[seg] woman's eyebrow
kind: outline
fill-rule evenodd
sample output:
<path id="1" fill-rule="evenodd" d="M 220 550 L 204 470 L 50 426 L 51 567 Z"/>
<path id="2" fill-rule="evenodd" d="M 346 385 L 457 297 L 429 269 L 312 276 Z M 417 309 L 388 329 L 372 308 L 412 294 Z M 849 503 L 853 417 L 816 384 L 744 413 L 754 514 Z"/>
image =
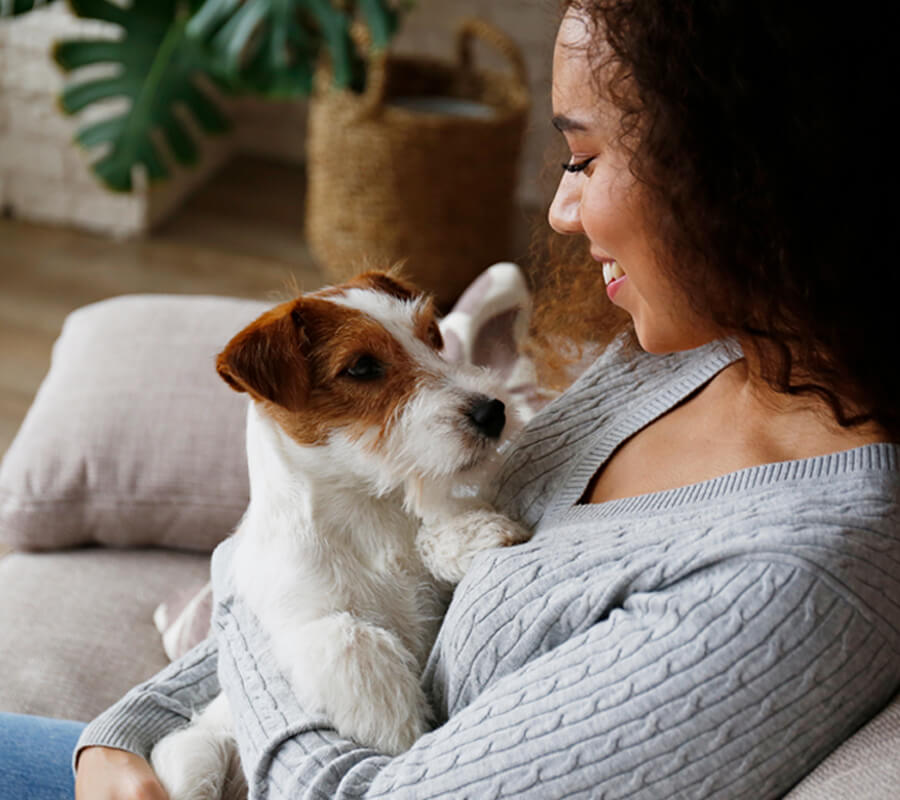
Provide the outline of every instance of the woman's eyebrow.
<path id="1" fill-rule="evenodd" d="M 551 121 L 552 126 L 562 133 L 573 131 L 586 131 L 590 128 L 586 123 L 564 115 L 554 115 Z"/>

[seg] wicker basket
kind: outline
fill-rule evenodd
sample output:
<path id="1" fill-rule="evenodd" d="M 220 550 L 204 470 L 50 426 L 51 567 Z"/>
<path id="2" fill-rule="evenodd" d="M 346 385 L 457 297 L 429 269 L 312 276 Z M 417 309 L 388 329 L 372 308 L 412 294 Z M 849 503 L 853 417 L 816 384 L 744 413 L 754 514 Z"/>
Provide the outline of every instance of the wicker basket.
<path id="1" fill-rule="evenodd" d="M 342 280 L 369 266 L 387 266 L 403 261 L 405 276 L 434 293 L 440 305 L 447 308 L 471 280 L 491 263 L 509 258 L 517 165 L 530 102 L 522 53 L 506 35 L 482 20 L 467 20 L 457 33 L 457 63 L 380 54 L 370 61 L 367 89 L 361 94 L 324 88 L 322 80 L 310 103 L 308 139 L 307 239 L 314 254 L 334 280 Z M 511 73 L 477 69 L 472 62 L 472 44 L 479 39 L 495 47 L 511 63 Z M 481 116 L 432 110 L 441 105 L 483 112 Z"/>

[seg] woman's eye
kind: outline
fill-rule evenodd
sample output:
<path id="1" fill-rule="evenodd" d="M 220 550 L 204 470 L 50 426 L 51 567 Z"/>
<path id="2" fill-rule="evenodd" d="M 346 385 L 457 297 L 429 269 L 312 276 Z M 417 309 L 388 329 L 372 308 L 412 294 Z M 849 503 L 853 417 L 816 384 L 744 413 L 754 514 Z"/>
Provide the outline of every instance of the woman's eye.
<path id="1" fill-rule="evenodd" d="M 582 172 L 595 160 L 596 156 L 593 156 L 581 161 L 572 163 L 573 162 L 564 163 L 561 165 L 564 171 L 571 173 L 575 173 Z"/>
<path id="2" fill-rule="evenodd" d="M 384 365 L 371 355 L 365 355 L 360 357 L 344 370 L 343 374 L 351 378 L 358 380 L 372 380 L 381 377 L 384 373 Z"/>

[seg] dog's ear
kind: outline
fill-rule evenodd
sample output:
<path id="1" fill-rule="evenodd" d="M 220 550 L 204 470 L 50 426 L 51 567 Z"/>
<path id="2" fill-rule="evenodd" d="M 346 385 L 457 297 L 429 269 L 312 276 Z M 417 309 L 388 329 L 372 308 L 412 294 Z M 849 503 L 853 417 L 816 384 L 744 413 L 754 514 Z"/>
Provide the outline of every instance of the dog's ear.
<path id="1" fill-rule="evenodd" d="M 292 411 L 300 410 L 307 403 L 310 381 L 308 360 L 304 350 L 307 343 L 301 313 L 302 298 L 279 306 L 267 312 L 235 336 L 217 357 L 216 368 L 219 375 L 235 390 L 248 393 L 256 399 L 269 401 Z"/>
<path id="2" fill-rule="evenodd" d="M 347 285 L 358 285 L 364 288 L 370 288 L 405 301 L 412 300 L 425 294 L 422 290 L 404 280 L 396 274 L 388 272 L 374 270 L 363 273 Z"/>

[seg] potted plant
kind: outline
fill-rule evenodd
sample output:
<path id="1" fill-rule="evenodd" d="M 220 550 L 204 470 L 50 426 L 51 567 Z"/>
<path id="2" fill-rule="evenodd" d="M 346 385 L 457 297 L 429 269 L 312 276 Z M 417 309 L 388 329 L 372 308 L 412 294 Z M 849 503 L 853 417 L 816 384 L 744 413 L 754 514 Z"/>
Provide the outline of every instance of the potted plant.
<path id="1" fill-rule="evenodd" d="M 282 98 L 312 93 L 307 151 L 308 188 L 307 231 L 313 252 L 336 279 L 344 278 L 366 260 L 382 264 L 406 259 L 408 273 L 447 306 L 472 277 L 494 261 L 508 258 L 517 162 L 529 105 L 523 58 L 510 38 L 481 20 L 465 21 L 458 31 L 456 62 L 391 57 L 387 48 L 412 0 L 133 0 L 127 7 L 105 0 L 68 0 L 76 16 L 112 23 L 122 34 L 117 38 L 57 42 L 53 57 L 66 72 L 101 66 L 107 74 L 69 83 L 60 95 L 60 107 L 70 115 L 111 100 L 126 99 L 112 112 L 83 126 L 75 136 L 80 145 L 100 155 L 92 163 L 93 172 L 112 190 L 131 191 L 135 168 L 143 169 L 151 181 L 168 177 L 169 167 L 157 139 L 177 163 L 189 166 L 199 159 L 199 146 L 191 127 L 213 135 L 230 127 L 212 89 Z M 512 69 L 504 74 L 477 69 L 472 54 L 473 40 L 486 41 L 506 57 Z M 39 4 L 36 0 L 0 0 L 0 8 L 22 14 Z"/>
<path id="2" fill-rule="evenodd" d="M 309 94 L 316 65 L 327 54 L 335 86 L 360 91 L 365 85 L 366 60 L 351 35 L 352 25 L 365 25 L 373 49 L 386 48 L 410 2 L 392 3 L 384 0 L 134 0 L 126 7 L 104 0 L 68 0 L 73 11 L 78 17 L 112 23 L 122 31 L 117 39 L 59 41 L 53 57 L 66 72 L 104 64 L 110 75 L 69 83 L 60 96 L 60 108 L 70 115 L 112 99 L 124 99 L 127 107 L 81 128 L 75 139 L 88 150 L 103 150 L 91 167 L 100 180 L 114 191 L 131 191 L 134 167 L 143 167 L 151 180 L 168 177 L 169 168 L 153 137 L 160 132 L 174 160 L 183 165 L 195 164 L 200 150 L 183 115 L 187 114 L 204 133 L 215 134 L 229 129 L 229 121 L 208 85 L 230 93 L 251 92 L 278 98 Z M 12 14 L 25 13 L 43 4 L 40 0 L 0 0 L 0 9 Z"/>

